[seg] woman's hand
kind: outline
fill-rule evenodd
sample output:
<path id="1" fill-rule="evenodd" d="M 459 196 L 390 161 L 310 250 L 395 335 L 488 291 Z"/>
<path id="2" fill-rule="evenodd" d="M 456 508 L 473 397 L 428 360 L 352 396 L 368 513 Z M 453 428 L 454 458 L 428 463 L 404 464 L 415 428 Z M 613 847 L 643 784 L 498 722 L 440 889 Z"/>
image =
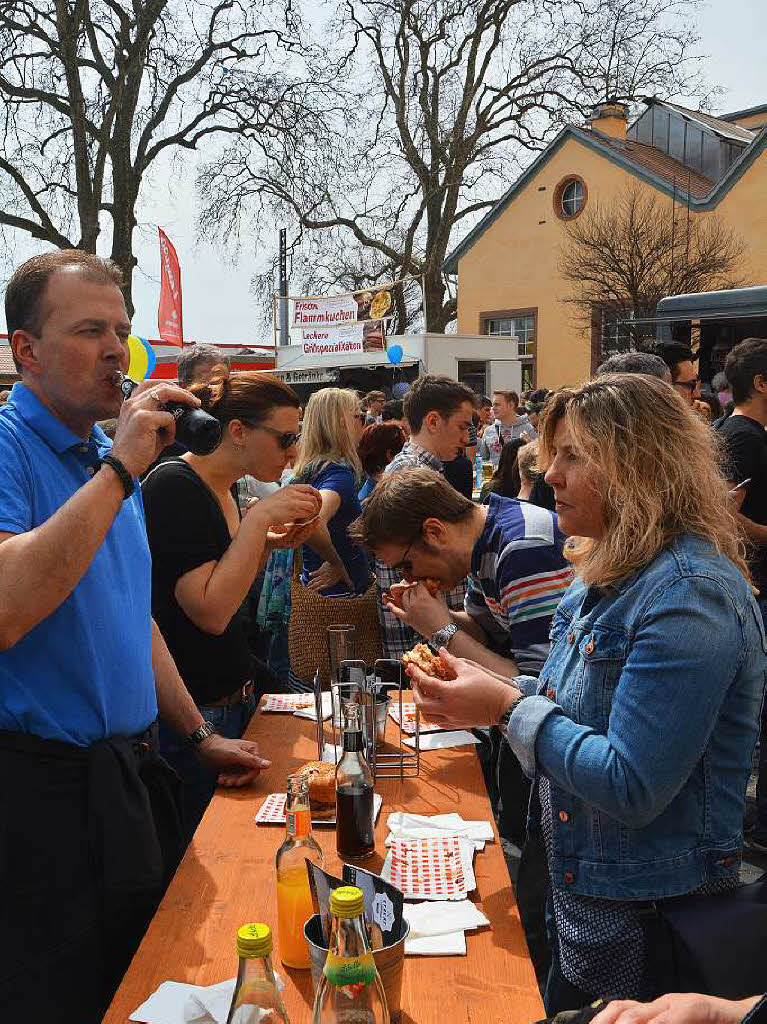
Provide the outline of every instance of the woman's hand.
<path id="1" fill-rule="evenodd" d="M 303 545 L 319 526 L 319 516 L 303 525 L 295 524 L 284 527 L 274 527 L 267 532 L 266 545 L 267 554 L 277 549 L 287 549 L 294 550 Z"/>
<path id="2" fill-rule="evenodd" d="M 642 1003 L 631 1001 L 613 1001 L 592 1020 L 592 1024 L 648 1024 L 651 1020 L 659 1024 L 736 1024 L 759 1002 L 760 996 L 734 1001 L 698 994 L 676 993 L 663 996 L 649 1003 Z"/>
<path id="3" fill-rule="evenodd" d="M 506 682 L 472 662 L 451 656 L 443 647 L 439 653 L 442 662 L 456 677 L 446 682 L 429 676 L 412 664 L 406 664 L 406 671 L 412 682 L 415 702 L 423 715 L 436 724 L 448 728 L 469 728 L 496 724 L 502 715 L 521 694 L 511 681 Z"/>
<path id="4" fill-rule="evenodd" d="M 430 637 L 438 630 L 451 623 L 450 614 L 442 592 L 433 598 L 426 586 L 421 583 L 411 584 L 399 583 L 392 586 L 389 593 L 383 595 L 383 603 L 393 615 L 410 626 L 425 637 Z"/>
<path id="5" fill-rule="evenodd" d="M 247 519 L 256 516 L 269 527 L 276 526 L 300 526 L 307 525 L 319 515 L 322 504 L 319 491 L 309 485 L 297 484 L 283 487 L 249 507 Z"/>
<path id="6" fill-rule="evenodd" d="M 354 586 L 342 562 L 334 563 L 326 561 L 319 568 L 308 574 L 310 581 L 307 588 L 314 591 L 320 591 L 333 586 L 340 582 L 344 582 L 350 591 L 354 592 Z"/>

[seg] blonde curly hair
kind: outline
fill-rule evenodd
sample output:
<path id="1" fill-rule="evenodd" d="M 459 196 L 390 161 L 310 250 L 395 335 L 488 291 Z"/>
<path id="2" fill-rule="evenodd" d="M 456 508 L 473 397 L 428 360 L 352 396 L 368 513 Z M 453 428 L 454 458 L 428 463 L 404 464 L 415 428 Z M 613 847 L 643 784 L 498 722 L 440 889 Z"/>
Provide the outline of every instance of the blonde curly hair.
<path id="1" fill-rule="evenodd" d="M 650 563 L 677 535 L 693 534 L 708 540 L 750 580 L 742 539 L 728 500 L 728 487 L 720 471 L 721 453 L 716 435 L 666 382 L 643 374 L 606 374 L 576 389 L 561 389 L 547 401 L 539 444 L 539 467 L 546 470 L 554 459 L 554 435 L 561 420 L 567 421 L 574 447 L 593 469 L 595 484 L 602 496 L 605 531 L 599 539 L 570 537 L 564 552 L 586 584 L 606 588 Z"/>

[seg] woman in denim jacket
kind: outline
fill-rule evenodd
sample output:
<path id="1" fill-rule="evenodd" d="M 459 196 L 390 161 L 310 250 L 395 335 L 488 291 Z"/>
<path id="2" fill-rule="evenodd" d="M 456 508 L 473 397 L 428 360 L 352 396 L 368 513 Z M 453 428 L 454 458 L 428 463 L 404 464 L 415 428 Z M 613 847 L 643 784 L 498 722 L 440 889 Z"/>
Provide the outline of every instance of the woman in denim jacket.
<path id="1" fill-rule="evenodd" d="M 551 884 L 549 905 L 552 963 L 546 995 L 547 1012 L 580 1007 L 598 993 L 632 999 L 656 996 L 647 973 L 640 910 L 648 901 L 694 892 L 718 892 L 738 885 L 745 794 L 764 686 L 767 645 L 710 430 L 665 382 L 643 375 L 604 376 L 576 390 L 560 390 L 548 403 L 540 446 L 547 482 L 554 487 L 560 527 L 568 536 L 567 552 L 578 576 L 560 602 L 552 627 L 552 649 L 539 680 L 520 676 L 508 681 L 442 651 L 456 678 L 446 684 L 408 667 L 421 710 L 440 725 L 500 724 L 526 772 L 535 779 L 529 822 L 545 839 Z"/>

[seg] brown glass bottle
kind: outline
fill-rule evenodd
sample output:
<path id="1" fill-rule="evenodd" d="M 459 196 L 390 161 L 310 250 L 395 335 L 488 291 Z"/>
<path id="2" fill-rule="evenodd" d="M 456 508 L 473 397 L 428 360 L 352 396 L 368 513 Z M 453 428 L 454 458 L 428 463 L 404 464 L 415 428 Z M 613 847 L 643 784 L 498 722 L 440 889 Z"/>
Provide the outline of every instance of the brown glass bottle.
<path id="1" fill-rule="evenodd" d="M 348 702 L 343 709 L 343 753 L 336 770 L 337 850 L 339 857 L 344 860 L 361 860 L 369 857 L 375 852 L 373 810 L 373 778 L 371 770 L 363 755 L 362 710 L 359 704 Z"/>

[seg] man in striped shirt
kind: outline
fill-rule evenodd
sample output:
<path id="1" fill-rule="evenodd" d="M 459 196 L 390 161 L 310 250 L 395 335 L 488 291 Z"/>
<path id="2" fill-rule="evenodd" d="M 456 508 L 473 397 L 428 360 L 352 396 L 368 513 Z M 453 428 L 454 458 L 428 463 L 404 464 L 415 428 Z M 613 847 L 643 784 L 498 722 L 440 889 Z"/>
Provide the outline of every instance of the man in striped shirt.
<path id="1" fill-rule="evenodd" d="M 488 505 L 478 506 L 454 490 L 441 476 L 429 469 L 414 468 L 383 476 L 360 518 L 350 528 L 350 534 L 407 581 L 391 587 L 386 603 L 392 614 L 422 635 L 436 649 L 443 645 L 455 656 L 468 658 L 502 675 L 538 674 L 548 654 L 550 623 L 559 600 L 571 581 L 571 572 L 562 552 L 565 538 L 558 529 L 553 511 L 492 494 Z M 450 611 L 441 594 L 432 595 L 426 585 L 409 585 L 427 579 L 437 581 L 444 592 L 468 575 L 469 585 L 463 611 Z"/>

